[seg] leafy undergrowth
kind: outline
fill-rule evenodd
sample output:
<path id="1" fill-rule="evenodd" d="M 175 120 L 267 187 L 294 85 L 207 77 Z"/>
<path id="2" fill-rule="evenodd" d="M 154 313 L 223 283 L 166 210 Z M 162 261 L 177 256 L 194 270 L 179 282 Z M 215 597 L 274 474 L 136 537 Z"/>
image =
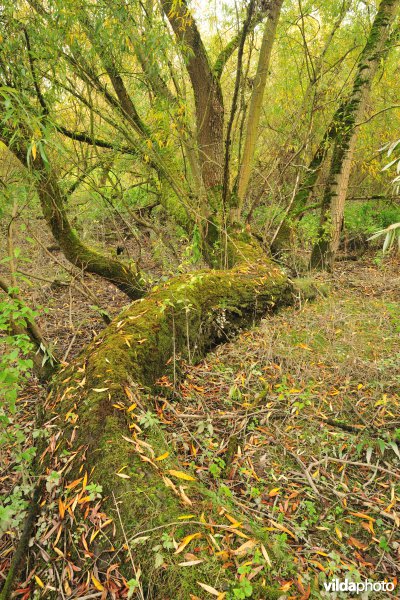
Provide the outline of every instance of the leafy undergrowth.
<path id="1" fill-rule="evenodd" d="M 400 419 L 399 415 L 400 335 L 399 282 L 395 264 L 385 270 L 367 264 L 342 265 L 334 276 L 324 276 L 332 290 L 330 296 L 266 318 L 259 327 L 220 347 L 198 366 L 176 365 L 175 371 L 187 373 L 179 385 L 164 377 L 159 383 L 154 412 L 138 413 L 135 402 L 116 408 L 127 411 L 139 455 L 179 494 L 183 510 L 177 521 L 153 529 L 151 523 L 145 531 L 126 531 L 129 548 L 114 548 L 110 562 L 99 559 L 97 541 L 107 539 L 111 546 L 119 515 L 113 519 L 102 509 L 102 489 L 85 469 L 83 453 L 67 455 L 47 475 L 34 540 L 16 594 L 16 598 L 148 598 L 139 569 L 150 565 L 167 580 L 181 575 L 191 582 L 184 599 L 286 598 L 299 599 L 333 597 L 324 591 L 323 583 L 338 578 L 386 580 L 397 584 L 400 556 L 398 501 L 400 474 Z M 181 462 L 180 470 L 169 469 L 168 453 L 154 458 L 146 446 L 146 431 L 159 424 Z M 17 537 L 17 523 L 11 523 L 0 545 L 0 572 L 6 574 Z M 61 436 L 52 419 L 42 426 L 43 458 L 55 449 Z M 216 511 L 198 507 L 194 479 L 201 483 Z M 20 396 L 28 432 L 34 397 Z M 80 464 L 80 477 L 66 485 L 68 471 L 75 460 Z M 1 482 L 5 491 L 15 485 L 8 475 L 6 457 Z M 129 479 L 124 466 L 117 475 Z M 210 582 L 211 571 L 221 574 Z M 139 558 L 145 546 L 146 562 Z M 397 597 L 394 591 L 380 597 Z M 27 438 L 27 448 L 35 442 Z"/>

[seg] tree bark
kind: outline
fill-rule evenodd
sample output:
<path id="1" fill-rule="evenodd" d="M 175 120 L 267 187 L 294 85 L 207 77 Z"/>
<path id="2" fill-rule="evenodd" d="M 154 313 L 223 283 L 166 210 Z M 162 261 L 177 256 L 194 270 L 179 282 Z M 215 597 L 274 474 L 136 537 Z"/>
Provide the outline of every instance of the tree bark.
<path id="1" fill-rule="evenodd" d="M 269 69 L 272 49 L 283 2 L 283 0 L 273 0 L 270 7 L 269 16 L 264 28 L 263 36 L 253 90 L 250 103 L 244 147 L 242 160 L 239 172 L 237 186 L 237 206 L 234 206 L 232 212 L 232 221 L 239 222 L 241 210 L 244 202 L 250 179 L 257 139 L 257 134 L 267 77 Z"/>
<path id="2" fill-rule="evenodd" d="M 219 78 L 214 73 L 197 26 L 185 0 L 174 2 L 170 0 L 162 0 L 163 9 L 179 42 L 184 44 L 190 48 L 190 54 L 186 59 L 186 65 L 193 91 L 196 109 L 197 137 L 199 156 L 204 184 L 206 190 L 221 189 L 223 181 L 223 166 L 224 154 L 223 141 L 224 109 L 223 96 Z"/>
<path id="3" fill-rule="evenodd" d="M 399 0 L 382 0 L 373 24 L 366 44 L 359 60 L 351 94 L 348 100 L 343 106 L 336 129 L 335 141 L 328 180 L 325 187 L 322 205 L 318 240 L 313 249 L 310 264 L 312 268 L 327 268 L 332 269 L 338 248 L 343 221 L 344 209 L 351 169 L 351 164 L 357 137 L 357 130 L 356 123 L 362 119 L 363 112 L 371 90 L 373 80 L 378 70 L 382 57 L 385 53 L 390 32 L 390 28 L 398 14 Z"/>
<path id="4" fill-rule="evenodd" d="M 46 164 L 39 153 L 34 159 L 32 156 L 30 165 L 27 160 L 27 146 L 23 140 L 9 146 L 9 136 L 0 134 L 0 138 L 20 161 L 24 165 L 33 171 L 37 191 L 45 220 L 64 255 L 70 263 L 86 272 L 98 275 L 114 285 L 133 300 L 141 297 L 145 294 L 145 289 L 140 271 L 135 264 L 125 264 L 91 248 L 82 242 L 70 224 L 66 210 L 65 205 L 67 199 L 61 190 L 54 172 L 50 164 Z"/>
<path id="5" fill-rule="evenodd" d="M 321 169 L 331 144 L 335 129 L 335 124 L 337 120 L 337 115 L 340 114 L 341 106 L 336 112 L 309 164 L 303 177 L 300 185 L 292 200 L 291 204 L 287 208 L 284 217 L 280 223 L 272 241 L 271 248 L 273 255 L 278 256 L 290 249 L 291 244 L 290 239 L 292 231 L 291 220 L 304 212 L 305 207 L 317 181 Z M 338 16 L 329 35 L 322 51 L 315 62 L 312 79 L 309 83 L 303 98 L 300 109 L 296 113 L 293 118 L 301 118 L 314 89 L 323 74 L 324 59 L 331 45 L 335 35 L 339 29 L 351 5 L 352 0 L 344 0 Z"/>

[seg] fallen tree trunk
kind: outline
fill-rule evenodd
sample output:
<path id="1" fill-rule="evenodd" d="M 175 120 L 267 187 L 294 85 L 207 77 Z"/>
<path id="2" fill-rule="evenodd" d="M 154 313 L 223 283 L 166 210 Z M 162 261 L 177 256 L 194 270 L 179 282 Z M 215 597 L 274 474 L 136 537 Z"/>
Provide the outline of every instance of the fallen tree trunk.
<path id="1" fill-rule="evenodd" d="M 150 389 L 158 378 L 173 368 L 178 355 L 193 361 L 199 361 L 210 348 L 258 320 L 267 311 L 292 300 L 291 286 L 285 274 L 255 248 L 238 244 L 235 250 L 247 259 L 229 271 L 212 270 L 182 275 L 155 289 L 145 298 L 134 302 L 95 339 L 70 367 L 60 373 L 54 383 L 47 409 L 50 416 L 57 415 L 56 428 L 62 431 L 50 444 L 52 454 L 48 469 L 61 473 L 62 481 L 47 506 L 56 501 L 60 513 L 49 520 L 53 529 L 47 547 L 56 546 L 61 528 L 71 541 L 70 552 L 63 551 L 63 560 L 82 567 L 82 556 L 91 557 L 96 581 L 107 590 L 116 592 L 121 584 L 109 565 L 119 562 L 127 580 L 137 578 L 138 568 L 142 573 L 136 597 L 161 599 L 174 598 L 190 599 L 190 594 L 202 593 L 197 581 L 224 589 L 229 588 L 229 569 L 221 571 L 222 563 L 210 550 L 208 534 L 217 532 L 243 544 L 234 527 L 216 513 L 223 500 L 213 497 L 198 480 L 198 476 L 186 466 L 182 474 L 160 423 L 148 418 L 155 409 Z M 173 534 L 178 543 L 188 534 L 196 533 L 197 556 L 201 562 L 194 568 L 183 568 L 177 564 L 184 559 L 171 553 L 156 569 L 154 547 L 163 530 Z M 73 598 L 88 592 L 76 571 L 70 569 L 67 584 Z M 103 523 L 111 516 L 116 524 L 112 550 L 109 529 L 99 522 L 103 513 Z M 84 542 L 75 540 L 80 507 L 86 518 L 79 530 L 84 532 Z M 100 511 L 91 495 L 100 484 L 103 497 Z M 96 525 L 99 536 L 87 526 L 88 520 Z M 186 512 L 195 513 L 191 520 L 181 517 Z M 66 522 L 74 527 L 65 533 Z M 45 572 L 37 574 L 44 582 Z M 216 519 L 225 522 L 219 526 Z"/>

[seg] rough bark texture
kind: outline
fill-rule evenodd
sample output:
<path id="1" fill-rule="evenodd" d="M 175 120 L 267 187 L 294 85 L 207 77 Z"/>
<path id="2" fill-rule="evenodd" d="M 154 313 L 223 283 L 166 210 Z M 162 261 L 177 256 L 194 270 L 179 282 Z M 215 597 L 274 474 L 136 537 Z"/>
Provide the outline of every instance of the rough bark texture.
<path id="1" fill-rule="evenodd" d="M 198 29 L 185 0 L 175 3 L 171 0 L 163 0 L 162 5 L 176 36 L 179 42 L 189 47 L 190 51 L 186 64 L 187 69 L 193 90 L 196 108 L 197 139 L 201 168 L 204 183 L 206 190 L 222 186 L 223 180 L 223 159 L 224 155 L 223 140 L 224 110 L 223 95 L 218 76 L 214 74 Z"/>
<path id="2" fill-rule="evenodd" d="M 198 480 L 198 476 L 192 472 L 196 480 L 191 483 L 174 480 L 167 470 L 177 468 L 176 460 L 161 427 L 157 425 L 138 432 L 134 417 L 135 412 L 154 410 L 150 389 L 159 376 L 173 368 L 173 358 L 179 354 L 196 362 L 212 347 L 243 327 L 251 324 L 267 311 L 291 299 L 291 287 L 286 276 L 254 247 L 237 242 L 231 252 L 242 262 L 230 271 L 205 271 L 180 276 L 151 292 L 146 298 L 135 302 L 101 333 L 69 368 L 58 375 L 48 407 L 56 415 L 63 433 L 53 454 L 52 463 L 59 465 L 65 449 L 84 460 L 84 469 L 90 474 L 89 481 L 102 485 L 104 500 L 102 507 L 118 524 L 112 494 L 117 499 L 126 535 L 129 540 L 145 531 L 149 538 L 144 545 L 134 547 L 133 553 L 136 566 L 140 564 L 146 598 L 187 598 L 198 589 L 196 580 L 215 585 L 217 577 L 222 588 L 227 577 L 216 557 L 210 557 L 204 549 L 205 562 L 194 569 L 183 569 L 177 566 L 181 556 L 172 556 L 167 570 L 154 568 L 154 553 L 150 550 L 160 536 L 160 531 L 147 531 L 171 523 L 177 540 L 195 529 L 189 520 L 178 521 L 182 513 L 193 512 L 205 515 L 204 531 L 208 532 L 215 516 L 215 508 L 225 502 L 212 496 Z M 64 472 L 59 494 L 66 499 L 66 487 L 77 475 L 80 464 L 71 463 Z M 100 555 L 105 542 L 100 535 L 89 549 Z M 113 544 L 120 550 L 123 543 L 121 527 Z M 188 508 L 180 486 L 186 484 L 185 494 L 194 504 Z M 169 457 L 159 463 L 153 458 L 170 451 Z M 116 475 L 125 466 L 123 473 L 131 479 L 122 479 Z M 71 427 L 64 428 L 69 415 L 73 415 Z M 126 579 L 133 577 L 132 567 L 126 569 Z M 133 401 L 139 406 L 127 412 Z"/>
<path id="3" fill-rule="evenodd" d="M 339 244 L 340 234 L 343 221 L 344 208 L 351 168 L 351 163 L 357 136 L 356 123 L 361 120 L 364 108 L 369 95 L 374 77 L 378 70 L 383 55 L 387 49 L 386 45 L 390 32 L 390 28 L 398 12 L 400 0 L 382 0 L 370 32 L 369 36 L 358 63 L 356 75 L 350 97 L 339 116 L 340 127 L 337 127 L 329 177 L 325 188 L 322 205 L 319 238 L 313 249 L 311 260 L 311 266 L 315 268 L 332 268 Z"/>

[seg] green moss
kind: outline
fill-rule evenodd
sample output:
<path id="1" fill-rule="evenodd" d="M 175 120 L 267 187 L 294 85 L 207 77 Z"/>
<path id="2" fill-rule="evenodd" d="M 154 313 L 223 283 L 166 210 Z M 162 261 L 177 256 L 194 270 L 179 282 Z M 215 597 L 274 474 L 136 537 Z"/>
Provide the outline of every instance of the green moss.
<path id="1" fill-rule="evenodd" d="M 176 352 L 187 358 L 189 341 L 192 360 L 199 360 L 213 346 L 261 316 L 271 307 L 291 300 L 291 288 L 285 275 L 254 246 L 247 247 L 245 241 L 239 240 L 235 249 L 250 258 L 229 271 L 205 271 L 178 277 L 154 289 L 146 299 L 134 302 L 94 340 L 71 367 L 60 375 L 54 387 L 54 393 L 63 398 L 61 406 L 55 406 L 63 422 L 68 411 L 78 414 L 76 435 L 72 448 L 69 443 L 70 431 L 65 431 L 64 438 L 69 450 L 86 448 L 85 470 L 90 474 L 90 480 L 103 486 L 103 509 L 114 518 L 117 528 L 117 543 L 121 544 L 124 538 L 115 503 L 117 499 L 124 532 L 129 538 L 135 535 L 150 535 L 145 544 L 134 548 L 135 556 L 142 569 L 144 583 L 151 598 L 172 597 L 189 598 L 189 593 L 199 592 L 196 580 L 214 585 L 217 577 L 224 590 L 229 586 L 229 573 L 222 572 L 220 560 L 211 555 L 207 543 L 200 542 L 199 556 L 205 561 L 194 568 L 177 566 L 182 556 L 165 553 L 168 570 L 155 569 L 153 547 L 157 544 L 164 529 L 174 534 L 178 540 L 193 531 L 193 524 L 180 522 L 179 517 L 189 511 L 199 515 L 204 512 L 211 521 L 217 522 L 220 503 L 198 482 L 174 481 L 177 487 L 183 483 L 187 486 L 186 492 L 193 502 L 193 507 L 185 506 L 178 492 L 168 488 L 163 476 L 171 468 L 177 468 L 177 461 L 160 425 L 146 429 L 138 437 L 150 445 L 154 454 L 129 441 L 131 434 L 129 427 L 131 417 L 126 410 L 135 397 L 141 411 L 153 410 L 150 388 L 166 368 L 166 364 Z M 168 460 L 152 464 L 146 461 L 164 453 L 168 449 L 170 453 Z M 131 577 L 129 562 L 123 567 L 127 577 Z M 118 471 L 128 475 L 130 479 L 119 478 Z M 206 530 L 205 526 L 197 525 L 194 531 Z M 81 466 L 77 463 L 72 477 Z M 101 547 L 102 539 L 95 541 Z"/>

